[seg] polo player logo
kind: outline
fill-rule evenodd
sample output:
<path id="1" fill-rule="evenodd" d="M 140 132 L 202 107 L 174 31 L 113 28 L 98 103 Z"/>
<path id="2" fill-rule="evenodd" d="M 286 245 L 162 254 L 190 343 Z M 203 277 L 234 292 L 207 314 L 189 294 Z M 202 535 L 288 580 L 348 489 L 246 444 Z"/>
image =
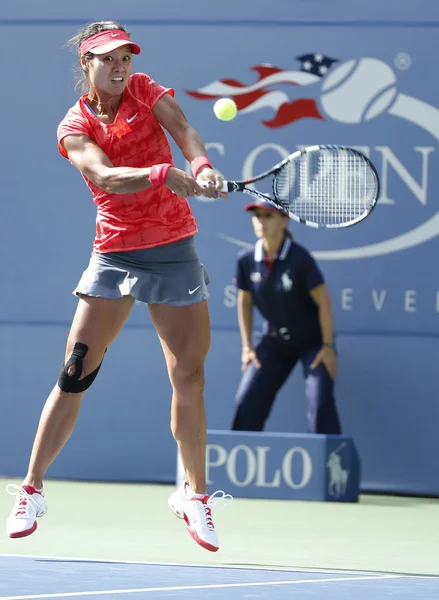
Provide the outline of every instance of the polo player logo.
<path id="1" fill-rule="evenodd" d="M 327 465 L 329 472 L 329 477 L 328 492 L 330 496 L 338 499 L 346 494 L 348 480 L 350 471 L 342 467 L 342 460 L 339 453 L 346 444 L 344 443 L 329 454 Z"/>
<path id="2" fill-rule="evenodd" d="M 293 282 L 288 273 L 284 272 L 281 277 L 282 287 L 283 291 L 289 291 L 291 290 L 293 286 Z"/>
<path id="3" fill-rule="evenodd" d="M 258 283 L 262 281 L 262 274 L 259 272 L 253 272 L 252 274 L 251 272 L 250 278 L 253 283 Z"/>

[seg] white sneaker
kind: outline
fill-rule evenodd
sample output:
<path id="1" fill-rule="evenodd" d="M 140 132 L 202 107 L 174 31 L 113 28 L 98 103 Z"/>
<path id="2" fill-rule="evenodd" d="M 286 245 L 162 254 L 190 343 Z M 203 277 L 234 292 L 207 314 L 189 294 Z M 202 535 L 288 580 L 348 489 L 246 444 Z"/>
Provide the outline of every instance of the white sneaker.
<path id="1" fill-rule="evenodd" d="M 211 510 L 214 508 L 224 508 L 230 504 L 233 499 L 231 495 L 225 494 L 222 490 L 218 491 L 211 495 L 193 495 L 186 481 L 169 497 L 168 504 L 176 516 L 186 521 L 187 529 L 192 538 L 200 545 L 207 550 L 215 552 L 219 549 L 219 543 L 212 519 Z M 217 505 L 222 502 L 222 506 Z"/>
<path id="2" fill-rule="evenodd" d="M 33 486 L 27 485 L 20 486 L 13 484 L 9 484 L 6 488 L 7 492 L 12 495 L 16 495 L 16 499 L 14 507 L 7 521 L 7 532 L 10 538 L 18 538 L 27 536 L 33 533 L 37 527 L 37 523 L 36 519 L 43 516 L 46 512 L 48 507 L 43 491 L 37 491 Z"/>

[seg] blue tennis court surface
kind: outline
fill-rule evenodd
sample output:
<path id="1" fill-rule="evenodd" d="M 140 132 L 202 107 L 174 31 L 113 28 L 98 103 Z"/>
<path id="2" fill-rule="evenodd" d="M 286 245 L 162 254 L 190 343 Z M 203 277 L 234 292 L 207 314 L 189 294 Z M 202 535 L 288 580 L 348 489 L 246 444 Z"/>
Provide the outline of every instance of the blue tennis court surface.
<path id="1" fill-rule="evenodd" d="M 39 557 L 4 556 L 0 556 L 0 600 L 25 600 L 51 598 L 97 597 L 104 600 L 125 597 L 139 598 L 220 599 L 279 599 L 353 600 L 382 600 L 388 598 L 403 600 L 437 600 L 439 596 L 439 578 L 390 574 L 294 571 L 247 568 L 238 568 L 101 561 Z"/>

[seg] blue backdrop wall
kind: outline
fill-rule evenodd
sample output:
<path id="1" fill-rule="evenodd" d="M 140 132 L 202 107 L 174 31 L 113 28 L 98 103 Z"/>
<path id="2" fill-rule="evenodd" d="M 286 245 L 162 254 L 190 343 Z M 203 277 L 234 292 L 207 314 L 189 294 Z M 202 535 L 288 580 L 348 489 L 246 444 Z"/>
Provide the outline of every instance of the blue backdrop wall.
<path id="1" fill-rule="evenodd" d="M 337 329 L 340 365 L 336 391 L 345 433 L 353 435 L 363 462 L 362 489 L 439 494 L 437 370 L 439 323 L 438 245 L 439 225 L 439 98 L 437 41 L 439 4 L 429 0 L 352 3 L 347 0 L 257 1 L 211 3 L 171 0 L 156 3 L 141 1 L 96 3 L 26 2 L 4 4 L 0 18 L 0 45 L 3 73 L 0 229 L 1 277 L 0 314 L 0 475 L 24 475 L 40 411 L 61 367 L 66 335 L 77 303 L 71 292 L 88 261 L 94 233 L 94 206 L 78 172 L 56 152 L 56 126 L 76 99 L 72 72 L 76 57 L 63 46 L 85 21 L 114 17 L 127 25 L 144 50 L 134 65 L 162 84 L 173 88 L 188 118 L 202 134 L 216 168 L 233 179 L 259 172 L 300 146 L 318 143 L 339 143 L 361 148 L 377 165 L 383 185 L 380 205 L 366 222 L 343 232 L 323 232 L 292 225 L 293 236 L 314 253 L 325 275 L 333 300 Z M 170 388 L 161 351 L 145 307 L 136 305 L 127 325 L 107 355 L 100 376 L 87 395 L 75 433 L 48 474 L 53 477 L 136 480 L 168 482 L 175 479 L 175 448 L 169 429 Z M 206 400 L 210 428 L 228 429 L 233 412 L 233 397 L 240 378 L 240 345 L 236 316 L 236 291 L 232 282 L 238 249 L 253 242 L 251 223 L 242 210 L 246 197 L 235 195 L 226 201 L 191 201 L 200 229 L 196 246 L 211 275 L 212 348 L 208 358 Z M 306 431 L 303 380 L 299 369 L 281 392 L 267 427 L 269 431 Z M 239 96 L 242 113 L 230 123 L 218 122 L 211 113 L 215 95 Z M 338 84 L 329 92 L 324 79 L 338 68 Z M 176 166 L 187 167 L 179 152 L 175 152 Z"/>

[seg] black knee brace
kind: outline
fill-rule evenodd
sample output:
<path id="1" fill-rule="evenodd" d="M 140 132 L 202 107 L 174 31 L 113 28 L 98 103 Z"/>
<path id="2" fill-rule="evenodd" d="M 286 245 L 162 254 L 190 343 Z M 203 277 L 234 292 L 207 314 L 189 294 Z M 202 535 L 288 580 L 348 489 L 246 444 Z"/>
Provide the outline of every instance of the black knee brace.
<path id="1" fill-rule="evenodd" d="M 58 385 L 62 391 L 73 393 L 82 393 L 90 387 L 97 375 L 102 364 L 102 361 L 96 369 L 81 380 L 79 381 L 82 373 L 83 361 L 88 351 L 88 345 L 79 342 L 76 342 L 71 356 L 62 369 L 58 381 Z M 68 374 L 68 370 L 72 364 L 75 368 L 75 372 L 71 375 Z"/>

